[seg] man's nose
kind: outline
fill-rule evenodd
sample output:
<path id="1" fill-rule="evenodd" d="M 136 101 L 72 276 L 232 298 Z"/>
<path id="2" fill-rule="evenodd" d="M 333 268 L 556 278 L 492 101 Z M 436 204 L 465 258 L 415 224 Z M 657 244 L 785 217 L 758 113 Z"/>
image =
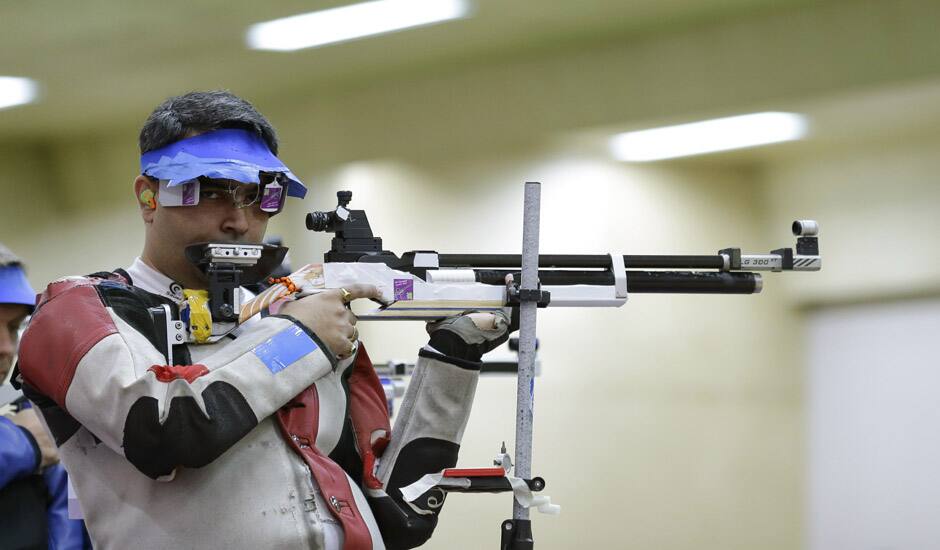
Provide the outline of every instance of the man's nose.
<path id="1" fill-rule="evenodd" d="M 249 228 L 249 213 L 247 208 L 236 208 L 234 206 L 228 209 L 227 214 L 223 220 L 221 229 L 224 233 L 233 234 L 236 238 L 247 232 Z"/>

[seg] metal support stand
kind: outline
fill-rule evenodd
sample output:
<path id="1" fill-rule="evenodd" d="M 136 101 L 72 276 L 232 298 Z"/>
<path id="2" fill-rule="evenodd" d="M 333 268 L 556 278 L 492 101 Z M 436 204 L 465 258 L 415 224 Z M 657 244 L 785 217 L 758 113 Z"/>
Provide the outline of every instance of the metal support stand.
<path id="1" fill-rule="evenodd" d="M 515 476 L 525 479 L 531 478 L 534 376 L 536 340 L 536 317 L 539 293 L 538 269 L 539 257 L 540 182 L 527 182 L 525 186 L 520 299 L 520 325 L 515 447 Z M 506 520 L 501 526 L 501 550 L 531 550 L 534 546 L 528 508 L 522 506 L 514 499 L 512 520 Z"/>

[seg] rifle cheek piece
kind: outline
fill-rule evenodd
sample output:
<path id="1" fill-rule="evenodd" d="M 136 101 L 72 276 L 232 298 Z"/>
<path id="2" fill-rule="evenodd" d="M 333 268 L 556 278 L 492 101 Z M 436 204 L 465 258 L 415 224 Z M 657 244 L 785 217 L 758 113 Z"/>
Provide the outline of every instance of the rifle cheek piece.
<path id="1" fill-rule="evenodd" d="M 205 274 L 209 282 L 209 306 L 213 320 L 220 322 L 237 322 L 241 308 L 239 287 L 256 283 L 264 279 L 280 265 L 288 251 L 286 247 L 266 244 L 256 245 L 233 243 L 198 243 L 186 247 L 185 252 L 187 259 Z"/>

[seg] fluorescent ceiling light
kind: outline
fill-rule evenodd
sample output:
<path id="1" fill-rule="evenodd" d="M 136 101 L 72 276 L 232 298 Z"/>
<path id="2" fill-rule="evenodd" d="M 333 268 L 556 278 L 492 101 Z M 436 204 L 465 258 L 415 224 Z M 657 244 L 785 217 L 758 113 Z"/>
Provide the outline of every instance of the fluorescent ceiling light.
<path id="1" fill-rule="evenodd" d="M 805 135 L 807 127 L 806 117 L 799 114 L 780 112 L 763 112 L 625 133 L 615 135 L 610 142 L 611 152 L 617 160 L 639 162 L 659 160 L 756 146 L 799 139 Z"/>
<path id="2" fill-rule="evenodd" d="M 36 82 L 28 78 L 5 76 L 0 76 L 0 109 L 6 108 L 29 103 L 35 100 L 38 95 L 38 86 Z"/>
<path id="3" fill-rule="evenodd" d="M 246 41 L 251 49 L 289 51 L 346 41 L 366 36 L 391 32 L 407 28 L 432 24 L 465 16 L 469 11 L 469 0 L 377 0 L 278 19 L 253 25 L 247 30 Z"/>

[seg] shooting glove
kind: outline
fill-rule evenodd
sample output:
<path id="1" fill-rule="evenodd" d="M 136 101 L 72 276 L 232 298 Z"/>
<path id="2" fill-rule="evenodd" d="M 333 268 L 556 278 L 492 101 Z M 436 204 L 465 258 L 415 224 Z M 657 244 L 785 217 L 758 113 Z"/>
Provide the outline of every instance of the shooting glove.
<path id="1" fill-rule="evenodd" d="M 427 330 L 430 335 L 429 346 L 444 355 L 474 362 L 479 362 L 483 354 L 496 348 L 507 340 L 510 332 L 514 329 L 509 315 L 502 311 L 483 314 L 479 312 L 468 311 L 458 316 L 450 317 L 436 322 L 428 323 Z M 482 329 L 469 315 L 474 313 L 493 316 L 493 329 Z"/>

